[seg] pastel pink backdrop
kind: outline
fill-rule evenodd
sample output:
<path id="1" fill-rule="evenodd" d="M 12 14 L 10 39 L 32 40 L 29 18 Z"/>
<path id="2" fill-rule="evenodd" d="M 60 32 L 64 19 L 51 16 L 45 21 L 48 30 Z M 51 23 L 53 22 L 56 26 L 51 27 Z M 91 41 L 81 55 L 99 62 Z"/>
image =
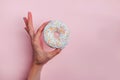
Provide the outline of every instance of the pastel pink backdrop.
<path id="1" fill-rule="evenodd" d="M 120 1 L 118 0 L 0 0 L 0 37 L 1 35 L 0 42 L 0 80 L 25 80 L 29 71 L 32 58 L 32 52 L 29 38 L 27 34 L 24 29 L 24 23 L 22 17 L 27 16 L 27 12 L 30 11 L 33 13 L 33 19 L 36 30 L 43 22 L 50 20 L 61 20 L 66 23 L 69 27 L 71 31 L 71 35 L 70 38 L 69 43 L 61 53 L 61 54 L 57 56 L 47 64 L 44 67 L 42 71 L 42 77 L 41 75 L 42 80 L 120 80 Z"/>

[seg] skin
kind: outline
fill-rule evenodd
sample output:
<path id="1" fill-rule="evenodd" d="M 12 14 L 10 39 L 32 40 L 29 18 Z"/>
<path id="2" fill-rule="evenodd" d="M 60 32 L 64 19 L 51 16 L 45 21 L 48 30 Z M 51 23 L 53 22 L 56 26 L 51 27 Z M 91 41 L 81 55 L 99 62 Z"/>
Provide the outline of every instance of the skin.
<path id="1" fill-rule="evenodd" d="M 50 22 L 48 21 L 44 23 L 38 28 L 36 32 L 34 30 L 32 18 L 32 13 L 30 12 L 28 12 L 28 16 L 23 18 L 24 21 L 26 26 L 25 29 L 28 34 L 30 38 L 32 48 L 33 54 L 33 60 L 31 68 L 29 72 L 27 80 L 40 80 L 41 71 L 44 65 L 50 60 L 61 52 L 61 49 L 57 48 L 54 50 L 50 52 L 46 52 L 43 48 L 43 45 L 40 39 L 40 37 L 42 34 L 42 32 L 44 28 L 44 27 Z"/>

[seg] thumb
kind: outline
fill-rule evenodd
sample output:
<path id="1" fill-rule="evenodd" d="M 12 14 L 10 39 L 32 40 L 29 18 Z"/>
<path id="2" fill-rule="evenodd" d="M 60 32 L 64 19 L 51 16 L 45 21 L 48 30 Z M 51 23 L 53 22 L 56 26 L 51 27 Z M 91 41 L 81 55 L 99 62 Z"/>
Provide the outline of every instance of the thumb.
<path id="1" fill-rule="evenodd" d="M 52 58 L 60 53 L 62 49 L 58 48 L 56 48 L 56 49 L 48 53 L 48 57 L 51 58 Z"/>

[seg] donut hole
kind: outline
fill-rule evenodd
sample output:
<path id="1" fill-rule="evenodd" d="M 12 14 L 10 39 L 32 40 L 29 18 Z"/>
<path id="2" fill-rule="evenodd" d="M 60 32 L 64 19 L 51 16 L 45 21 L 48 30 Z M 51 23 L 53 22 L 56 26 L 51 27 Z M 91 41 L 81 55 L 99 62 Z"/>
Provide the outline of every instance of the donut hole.
<path id="1" fill-rule="evenodd" d="M 59 38 L 60 34 L 57 30 L 56 32 L 55 30 L 54 35 L 55 38 Z"/>

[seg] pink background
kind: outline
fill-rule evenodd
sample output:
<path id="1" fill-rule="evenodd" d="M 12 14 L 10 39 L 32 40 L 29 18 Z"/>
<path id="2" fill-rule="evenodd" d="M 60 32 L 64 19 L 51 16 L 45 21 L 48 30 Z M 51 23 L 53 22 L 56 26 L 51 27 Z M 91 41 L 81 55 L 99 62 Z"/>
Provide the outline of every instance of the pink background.
<path id="1" fill-rule="evenodd" d="M 118 0 L 0 0 L 0 37 L 1 35 L 0 42 L 0 80 L 25 80 L 27 76 L 30 66 L 32 57 L 31 48 L 28 35 L 27 34 L 24 29 L 24 23 L 22 18 L 27 15 L 27 12 L 30 11 L 33 13 L 34 24 L 36 29 L 44 22 L 49 20 L 53 20 L 56 19 L 61 20 L 66 23 L 69 27 L 71 31 L 71 35 L 70 38 L 69 43 L 61 53 L 61 54 L 55 57 L 55 58 L 45 65 L 42 71 L 42 80 L 120 80 L 120 1 Z"/>

